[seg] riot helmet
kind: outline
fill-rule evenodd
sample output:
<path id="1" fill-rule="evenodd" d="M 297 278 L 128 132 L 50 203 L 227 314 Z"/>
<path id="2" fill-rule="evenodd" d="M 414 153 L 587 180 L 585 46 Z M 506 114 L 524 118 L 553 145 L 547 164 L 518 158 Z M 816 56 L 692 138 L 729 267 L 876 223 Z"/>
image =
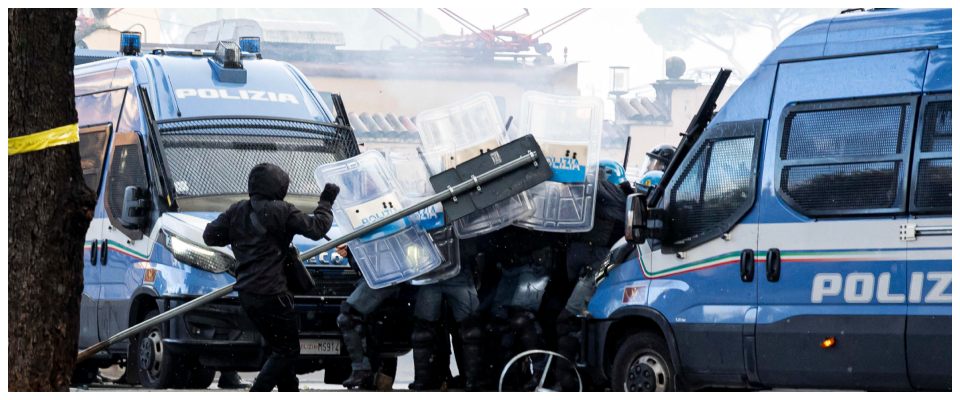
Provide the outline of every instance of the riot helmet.
<path id="1" fill-rule="evenodd" d="M 599 163 L 599 168 L 602 178 L 615 185 L 618 185 L 626 180 L 626 173 L 624 167 L 618 162 L 610 160 L 601 160 Z"/>
<path id="2" fill-rule="evenodd" d="M 646 153 L 647 157 L 641 170 L 642 174 L 645 174 L 651 171 L 664 171 L 674 156 L 676 149 L 674 146 L 667 144 L 662 144 L 657 146 L 656 146 Z"/>

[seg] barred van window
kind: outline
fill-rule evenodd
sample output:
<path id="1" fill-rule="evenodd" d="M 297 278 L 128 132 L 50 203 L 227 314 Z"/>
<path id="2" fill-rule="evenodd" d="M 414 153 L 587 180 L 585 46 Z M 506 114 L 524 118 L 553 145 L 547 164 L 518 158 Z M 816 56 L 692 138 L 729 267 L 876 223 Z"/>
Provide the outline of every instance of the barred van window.
<path id="1" fill-rule="evenodd" d="M 814 217 L 837 215 L 903 212 L 906 208 L 906 177 L 913 126 L 916 97 L 910 96 L 807 103 L 790 106 L 785 110 L 780 139 L 777 192 L 791 207 L 808 216 Z"/>
<path id="2" fill-rule="evenodd" d="M 230 195 L 246 195 L 248 173 L 255 165 L 266 162 L 281 166 L 290 176 L 289 195 L 317 196 L 322 190 L 317 187 L 313 174 L 317 166 L 351 157 L 359 153 L 352 131 L 307 121 L 275 120 L 260 118 L 217 118 L 211 119 L 176 120 L 158 123 L 164 162 L 178 198 Z"/>
<path id="3" fill-rule="evenodd" d="M 668 216 L 666 245 L 681 250 L 695 246 L 717 237 L 732 228 L 752 207 L 755 200 L 758 160 L 760 147 L 759 138 L 763 131 L 764 120 L 750 120 L 748 121 L 722 122 L 710 126 L 703 134 L 704 139 L 678 170 L 677 178 L 670 183 L 667 189 L 667 210 Z"/>
<path id="4" fill-rule="evenodd" d="M 952 205 L 952 100 L 944 98 L 950 95 L 935 95 L 930 97 L 923 110 L 919 145 L 914 156 L 915 160 L 911 212 L 922 213 L 951 214 Z"/>

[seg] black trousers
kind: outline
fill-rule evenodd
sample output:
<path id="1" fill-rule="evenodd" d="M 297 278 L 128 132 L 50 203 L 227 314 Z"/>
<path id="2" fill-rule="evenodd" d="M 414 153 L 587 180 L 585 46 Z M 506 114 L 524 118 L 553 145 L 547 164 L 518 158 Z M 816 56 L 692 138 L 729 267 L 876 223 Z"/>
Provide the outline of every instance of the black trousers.
<path id="1" fill-rule="evenodd" d="M 289 294 L 272 295 L 266 296 L 241 292 L 239 298 L 243 309 L 254 324 L 265 341 L 267 349 L 270 353 L 269 357 L 261 369 L 250 391 L 272 391 L 275 386 L 280 391 L 298 391 L 299 382 L 296 376 L 295 365 L 300 352 L 299 337 L 299 320 L 294 310 L 293 296 Z"/>

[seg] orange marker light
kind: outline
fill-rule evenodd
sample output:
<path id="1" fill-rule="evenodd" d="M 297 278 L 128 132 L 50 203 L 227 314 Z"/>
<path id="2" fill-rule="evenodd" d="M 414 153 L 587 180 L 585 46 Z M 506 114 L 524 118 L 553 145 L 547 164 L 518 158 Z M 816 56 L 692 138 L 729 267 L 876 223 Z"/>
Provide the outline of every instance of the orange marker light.
<path id="1" fill-rule="evenodd" d="M 829 337 L 825 339 L 820 343 L 820 347 L 824 349 L 832 348 L 836 344 L 836 340 L 835 337 Z"/>

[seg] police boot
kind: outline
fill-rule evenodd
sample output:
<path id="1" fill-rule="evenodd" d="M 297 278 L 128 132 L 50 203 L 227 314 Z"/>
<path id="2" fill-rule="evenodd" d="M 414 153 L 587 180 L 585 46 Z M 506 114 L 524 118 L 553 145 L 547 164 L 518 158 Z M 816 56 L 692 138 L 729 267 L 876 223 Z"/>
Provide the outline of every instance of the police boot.
<path id="1" fill-rule="evenodd" d="M 373 376 L 372 370 L 353 370 L 350 375 L 342 384 L 345 388 L 350 389 L 354 389 L 359 387 L 370 380 Z"/>
<path id="2" fill-rule="evenodd" d="M 461 373 L 465 378 L 465 389 L 468 391 L 482 391 L 485 385 L 483 377 L 483 367 L 484 363 L 482 351 L 481 351 L 483 335 L 479 324 L 475 318 L 469 318 L 461 323 L 460 334 L 463 344 L 463 362 Z"/>
<path id="3" fill-rule="evenodd" d="M 223 389 L 245 389 L 250 387 L 253 385 L 251 383 L 243 381 L 239 375 L 236 371 L 220 371 L 220 377 L 218 381 L 218 388 Z"/>
<path id="4" fill-rule="evenodd" d="M 341 304 L 341 312 L 337 318 L 337 322 L 342 334 L 344 345 L 351 360 L 352 373 L 342 384 L 345 388 L 352 389 L 357 388 L 373 376 L 369 360 L 366 355 L 366 348 L 362 330 L 363 325 L 362 316 L 355 312 L 348 303 Z"/>
<path id="5" fill-rule="evenodd" d="M 409 389 L 415 391 L 421 391 L 436 390 L 440 389 L 440 382 L 436 379 L 433 359 L 436 345 L 436 324 L 422 320 L 416 320 L 414 324 L 414 328 L 411 340 L 413 349 L 414 366 L 415 380 L 409 385 Z"/>

